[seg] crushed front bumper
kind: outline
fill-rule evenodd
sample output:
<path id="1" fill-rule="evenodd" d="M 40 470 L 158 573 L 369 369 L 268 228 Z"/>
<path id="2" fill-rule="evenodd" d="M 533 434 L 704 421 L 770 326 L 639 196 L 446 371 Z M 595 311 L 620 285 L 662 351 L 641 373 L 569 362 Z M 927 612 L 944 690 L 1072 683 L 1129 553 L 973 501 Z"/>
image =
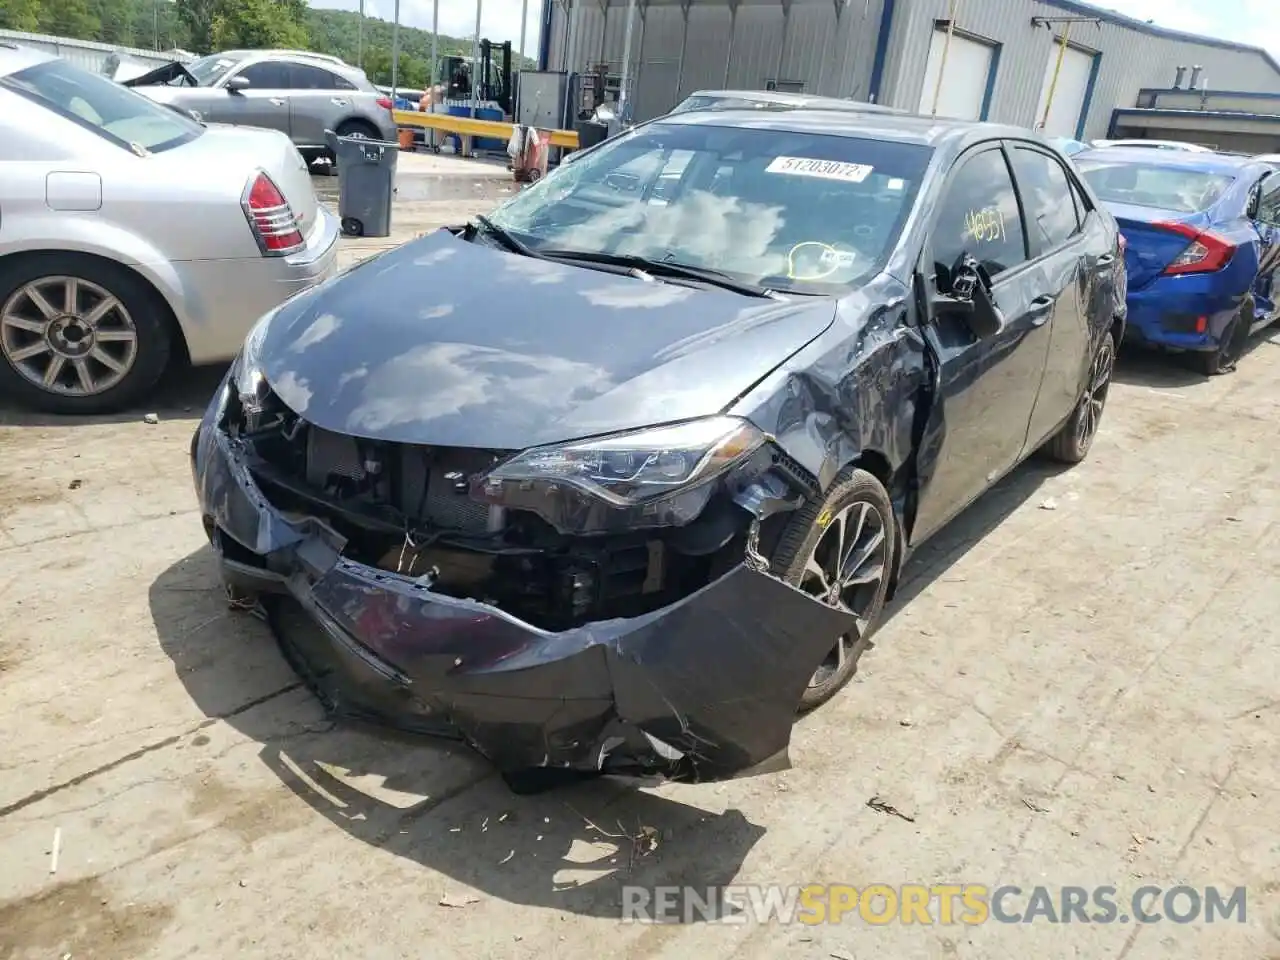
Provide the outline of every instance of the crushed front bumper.
<path id="1" fill-rule="evenodd" d="M 287 517 L 268 503 L 251 476 L 244 447 L 215 426 L 213 407 L 192 442 L 192 463 L 197 494 L 226 582 L 240 592 L 286 594 L 305 615 L 302 629 L 276 629 L 283 649 L 300 674 L 332 710 L 416 732 L 459 736 L 505 772 L 544 767 L 651 774 L 694 780 L 724 779 L 761 765 L 784 766 L 795 712 L 806 683 L 839 636 L 854 628 L 851 616 L 819 603 L 780 580 L 742 565 L 672 606 L 636 618 L 601 621 L 559 633 L 542 631 L 489 605 L 439 595 L 413 580 L 345 559 L 340 536 L 316 519 Z"/>

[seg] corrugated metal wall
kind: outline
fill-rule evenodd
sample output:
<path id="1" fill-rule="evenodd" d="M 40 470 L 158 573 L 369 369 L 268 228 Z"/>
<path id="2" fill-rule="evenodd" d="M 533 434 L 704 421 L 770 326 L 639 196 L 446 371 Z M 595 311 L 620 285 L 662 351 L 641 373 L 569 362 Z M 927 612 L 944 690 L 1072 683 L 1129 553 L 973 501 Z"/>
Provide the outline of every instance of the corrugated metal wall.
<path id="1" fill-rule="evenodd" d="M 157 66 L 176 60 L 187 61 L 191 55 L 179 52 L 163 52 L 138 48 L 111 45 L 103 43 L 9 30 L 0 30 L 0 40 L 43 50 L 61 57 L 82 68 L 97 73 L 109 55 L 114 52 L 123 53 L 141 61 L 153 63 Z"/>
<path id="2" fill-rule="evenodd" d="M 685 17 L 679 5 L 651 5 L 635 25 L 632 44 L 633 99 L 637 120 L 659 115 L 695 89 L 731 87 L 762 88 L 767 78 L 805 81 L 807 92 L 866 99 L 884 0 L 847 0 L 837 34 L 835 0 L 793 0 L 781 71 L 778 64 L 783 22 L 781 0 L 743 3 L 738 8 L 733 37 L 733 58 L 726 81 L 731 18 L 728 3 L 691 0 L 683 72 L 678 68 Z M 1280 74 L 1261 54 L 1153 35 L 1109 21 L 1101 26 L 1074 24 L 1071 44 L 1102 54 L 1084 133 L 1089 138 L 1105 136 L 1113 108 L 1135 106 L 1139 88 L 1170 86 L 1177 65 L 1202 65 L 1204 82 L 1216 89 L 1280 92 Z M 988 119 L 1025 126 L 1033 125 L 1047 65 L 1055 50 L 1049 30 L 1031 26 L 1031 17 L 1076 15 L 1080 12 L 1035 0 L 957 0 L 957 27 L 1003 45 Z M 918 107 L 934 20 L 948 16 L 949 0 L 896 0 L 881 101 L 910 109 Z M 549 63 L 552 69 L 578 70 L 604 58 L 617 69 L 623 59 L 626 5 L 608 7 L 607 18 L 597 0 L 572 0 L 576 23 L 569 32 L 563 0 L 554 6 Z"/>
<path id="3" fill-rule="evenodd" d="M 1139 88 L 1170 86 L 1177 65 L 1202 65 L 1207 83 L 1220 89 L 1280 92 L 1280 75 L 1260 54 L 1154 36 L 1110 22 L 1098 26 L 1077 23 L 1071 26 L 1071 43 L 1102 54 L 1085 128 L 1086 138 L 1105 136 L 1113 108 L 1135 106 Z M 1047 65 L 1055 49 L 1049 29 L 1031 26 L 1032 16 L 1052 17 L 1078 14 L 1050 4 L 1023 0 L 957 0 L 956 28 L 1003 44 L 989 119 L 1026 126 L 1033 124 Z M 899 0 L 891 34 L 883 101 L 912 110 L 918 105 L 934 20 L 948 16 L 949 0 Z"/>
<path id="4" fill-rule="evenodd" d="M 649 6 L 641 18 L 638 5 L 632 40 L 633 102 L 637 121 L 661 114 L 697 89 L 737 88 L 762 89 L 769 78 L 804 82 L 805 92 L 866 98 L 883 0 L 849 0 L 838 22 L 834 0 L 792 0 L 784 42 L 782 2 L 771 2 L 742 4 L 734 17 L 725 3 L 694 3 L 690 5 L 683 71 L 679 65 L 685 22 L 681 6 Z M 565 6 L 556 2 L 553 12 L 549 61 L 551 69 L 580 70 L 603 59 L 620 70 L 625 43 L 626 6 L 611 6 L 605 11 L 593 0 L 573 0 L 574 17 L 567 21 Z M 732 54 L 729 58 L 732 26 Z"/>

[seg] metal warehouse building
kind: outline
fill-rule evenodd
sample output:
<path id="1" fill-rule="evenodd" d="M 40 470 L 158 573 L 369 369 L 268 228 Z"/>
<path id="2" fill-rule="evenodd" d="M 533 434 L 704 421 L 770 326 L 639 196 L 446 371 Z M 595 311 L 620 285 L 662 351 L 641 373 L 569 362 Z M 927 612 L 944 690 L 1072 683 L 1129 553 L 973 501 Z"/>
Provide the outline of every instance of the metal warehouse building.
<path id="1" fill-rule="evenodd" d="M 662 114 L 694 90 L 712 88 L 779 89 L 868 100 L 930 114 L 953 116 L 1035 126 L 1048 113 L 1045 133 L 1080 138 L 1105 137 L 1115 109 L 1139 107 L 1139 91 L 1172 88 L 1179 66 L 1204 89 L 1280 93 L 1280 65 L 1264 50 L 1169 30 L 1073 0 L 550 0 L 544 7 L 541 50 L 544 70 L 586 71 L 602 61 L 629 77 L 630 98 L 636 121 Z"/>

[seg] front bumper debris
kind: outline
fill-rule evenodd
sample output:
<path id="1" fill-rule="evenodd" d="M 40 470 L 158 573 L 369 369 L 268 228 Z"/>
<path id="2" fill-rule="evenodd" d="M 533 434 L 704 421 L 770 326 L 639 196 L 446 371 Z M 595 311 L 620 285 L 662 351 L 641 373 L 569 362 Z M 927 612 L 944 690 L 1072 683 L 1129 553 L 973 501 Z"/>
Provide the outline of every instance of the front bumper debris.
<path id="1" fill-rule="evenodd" d="M 666 608 L 635 618 L 600 621 L 558 633 L 540 630 L 489 605 L 435 594 L 420 582 L 343 558 L 341 537 L 317 519 L 284 515 L 265 500 L 246 464 L 243 446 L 216 427 L 210 414 L 192 441 L 192 467 L 205 522 L 229 587 L 242 594 L 278 594 L 292 600 L 276 606 L 305 616 L 276 617 L 277 635 L 289 661 L 332 711 L 415 732 L 460 737 L 505 772 L 541 767 L 657 775 L 688 780 L 725 779 L 764 764 L 783 767 L 798 701 L 815 667 L 827 655 L 836 637 L 854 628 L 853 618 L 771 576 L 742 566 Z"/>

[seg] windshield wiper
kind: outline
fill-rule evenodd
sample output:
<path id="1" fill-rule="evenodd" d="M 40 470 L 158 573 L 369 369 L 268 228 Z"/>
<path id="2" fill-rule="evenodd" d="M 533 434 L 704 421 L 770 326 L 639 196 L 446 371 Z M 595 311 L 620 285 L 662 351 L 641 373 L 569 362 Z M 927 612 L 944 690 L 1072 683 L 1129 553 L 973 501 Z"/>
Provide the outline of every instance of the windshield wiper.
<path id="1" fill-rule="evenodd" d="M 776 295 L 771 289 L 755 284 L 735 279 L 721 271 L 674 262 L 633 255 L 586 251 L 562 250 L 539 250 L 539 255 L 549 259 L 571 262 L 594 263 L 632 268 L 655 277 L 695 280 L 748 296 L 759 297 L 772 297 Z"/>
<path id="2" fill-rule="evenodd" d="M 527 257 L 546 259 L 541 253 L 535 251 L 508 231 L 494 223 L 486 215 L 474 215 L 473 223 L 483 229 L 484 232 L 491 236 L 502 246 L 509 251 Z"/>

